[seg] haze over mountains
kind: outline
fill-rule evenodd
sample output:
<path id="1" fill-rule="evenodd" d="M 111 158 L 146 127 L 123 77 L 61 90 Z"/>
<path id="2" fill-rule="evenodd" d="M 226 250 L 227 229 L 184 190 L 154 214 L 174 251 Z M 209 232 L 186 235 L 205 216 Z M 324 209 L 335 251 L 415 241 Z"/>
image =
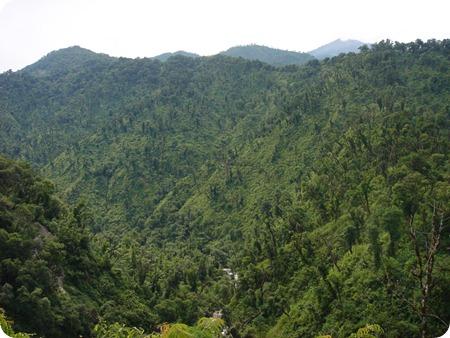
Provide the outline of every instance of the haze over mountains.
<path id="1" fill-rule="evenodd" d="M 294 65 L 300 65 L 314 59 L 314 57 L 306 53 L 295 52 L 271 48 L 265 46 L 253 45 L 249 45 L 245 46 L 239 46 L 233 47 L 219 54 L 235 57 L 241 57 L 245 59 L 252 60 L 258 60 L 275 66 Z"/>
<path id="2" fill-rule="evenodd" d="M 301 65 L 278 66 L 304 55 L 256 46 L 237 47 L 238 58 L 220 54 L 206 57 L 171 56 L 165 59 L 112 57 L 76 47 L 54 51 L 21 71 L 0 73 L 0 309 L 0 324 L 5 316 L 14 320 L 13 329 L 48 337 L 163 337 L 218 337 L 223 329 L 227 338 L 356 337 L 366 333 L 376 337 L 440 337 L 450 321 L 449 228 L 449 154 L 450 40 L 417 41 L 408 43 L 381 41 L 357 52 L 322 60 L 312 59 Z M 245 59 L 258 55 L 267 62 Z"/>
<path id="3" fill-rule="evenodd" d="M 358 48 L 365 44 L 356 40 L 341 40 L 339 39 L 332 42 L 307 53 L 296 52 L 267 47 L 258 45 L 236 46 L 218 54 L 235 57 L 240 57 L 249 60 L 258 60 L 275 66 L 296 65 L 301 65 L 316 58 L 319 59 L 336 56 L 342 53 L 355 52 L 359 52 Z M 45 58 L 34 64 L 24 67 L 29 71 L 45 70 L 45 72 L 53 72 L 57 69 L 63 69 L 65 66 L 70 67 L 75 65 L 80 62 L 95 62 L 103 58 L 108 57 L 106 54 L 96 53 L 84 48 L 78 46 L 74 46 L 49 53 Z M 176 56 L 182 56 L 194 58 L 201 57 L 199 54 L 179 50 L 181 51 L 163 53 L 152 58 L 165 62 L 171 57 Z"/>
<path id="4" fill-rule="evenodd" d="M 172 52 L 168 52 L 152 57 L 161 61 L 167 61 L 168 58 L 174 56 L 181 55 L 183 56 L 195 58 L 196 57 L 200 57 L 200 55 L 193 53 L 188 52 L 179 50 L 181 51 Z"/>
<path id="5" fill-rule="evenodd" d="M 241 57 L 250 60 L 258 60 L 275 66 L 296 65 L 300 65 L 312 60 L 315 58 L 320 59 L 336 56 L 342 53 L 354 52 L 358 52 L 360 47 L 366 44 L 356 40 L 344 40 L 338 39 L 307 53 L 305 53 L 278 49 L 254 44 L 250 45 L 232 47 L 227 50 L 220 53 L 220 54 L 234 57 Z M 181 51 L 173 53 L 167 53 L 156 56 L 156 58 L 164 62 L 169 56 L 182 55 L 192 57 L 197 57 L 200 55 Z"/>
<path id="6" fill-rule="evenodd" d="M 356 52 L 355 53 L 359 52 L 359 47 L 367 44 L 357 40 L 344 40 L 338 39 L 331 42 L 308 52 L 308 53 L 312 55 L 318 59 L 323 59 L 327 57 L 331 57 L 336 56 L 342 53 Z"/>

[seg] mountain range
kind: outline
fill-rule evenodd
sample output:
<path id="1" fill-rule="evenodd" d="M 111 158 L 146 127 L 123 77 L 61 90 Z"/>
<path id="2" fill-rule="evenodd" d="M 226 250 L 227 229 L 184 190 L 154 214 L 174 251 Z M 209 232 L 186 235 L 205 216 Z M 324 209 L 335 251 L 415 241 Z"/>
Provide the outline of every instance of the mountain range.
<path id="1" fill-rule="evenodd" d="M 116 58 L 75 47 L 54 51 L 21 71 L 0 73 L 0 309 L 0 325 L 11 331 L 29 332 L 44 337 L 219 337 L 275 337 L 430 337 L 443 335 L 450 321 L 449 231 L 449 154 L 450 40 L 405 43 L 381 41 L 359 51 L 321 60 L 305 55 L 253 46 L 233 48 L 233 56 L 220 54 L 206 57 L 170 56 L 163 62 L 157 58 Z"/>
<path id="2" fill-rule="evenodd" d="M 236 57 L 240 57 L 249 60 L 258 60 L 275 66 L 300 65 L 312 60 L 316 58 L 321 59 L 328 57 L 333 57 L 343 53 L 358 52 L 360 47 L 366 44 L 356 40 L 344 40 L 338 39 L 307 53 L 283 50 L 254 44 L 253 45 L 239 46 L 232 47 L 227 50 L 220 53 L 222 55 Z M 166 53 L 153 57 L 162 61 L 166 61 L 170 56 L 181 55 L 191 57 L 199 57 L 200 55 L 183 51 L 179 51 L 172 53 Z"/>
<path id="3" fill-rule="evenodd" d="M 339 39 L 332 42 L 307 53 L 283 50 L 257 45 L 235 46 L 218 54 L 234 57 L 239 57 L 249 60 L 257 60 L 275 66 L 296 65 L 300 65 L 312 60 L 336 56 L 342 53 L 354 52 L 358 52 L 358 48 L 365 44 L 356 40 L 341 40 Z M 97 53 L 78 46 L 74 46 L 49 53 L 40 61 L 26 67 L 25 71 L 32 72 L 36 75 L 43 75 L 57 71 L 62 71 L 67 68 L 79 65 L 81 63 L 94 63 L 108 58 L 114 59 L 105 54 Z M 153 58 L 163 62 L 174 56 L 180 56 L 196 58 L 201 56 L 198 54 L 184 51 L 180 51 L 164 53 L 153 57 Z"/>

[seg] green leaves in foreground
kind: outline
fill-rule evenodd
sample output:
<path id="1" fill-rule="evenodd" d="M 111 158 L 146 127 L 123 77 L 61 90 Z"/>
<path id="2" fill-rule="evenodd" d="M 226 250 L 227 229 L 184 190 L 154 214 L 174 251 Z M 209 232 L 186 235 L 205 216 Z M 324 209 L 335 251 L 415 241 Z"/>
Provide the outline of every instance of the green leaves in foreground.
<path id="1" fill-rule="evenodd" d="M 350 338 L 374 338 L 378 337 L 385 332 L 384 331 L 378 324 L 368 324 L 364 327 L 359 329 L 358 330 L 357 332 L 350 335 Z"/>
<path id="2" fill-rule="evenodd" d="M 381 336 L 384 332 L 384 331 L 380 325 L 376 324 L 367 324 L 367 325 L 359 329 L 356 333 L 352 333 L 349 337 L 350 338 L 374 338 L 381 337 Z M 332 336 L 330 335 L 321 335 L 316 337 L 317 338 L 332 338 Z"/>
<path id="3" fill-rule="evenodd" d="M 17 332 L 17 333 L 12 329 L 11 324 L 13 324 L 9 321 L 8 321 L 5 315 L 4 310 L 0 308 L 0 326 L 4 333 L 10 337 L 13 338 L 29 338 L 33 335 L 31 334 L 23 333 Z"/>
<path id="4" fill-rule="evenodd" d="M 99 319 L 118 324 L 97 326 L 97 336 L 138 337 L 157 330 L 156 336 L 214 336 L 218 331 L 216 324 L 198 318 L 223 308 L 229 330 L 243 337 L 311 338 L 320 333 L 346 338 L 367 323 L 379 323 L 386 337 L 434 337 L 442 335 L 450 321 L 449 227 L 450 213 L 449 156 L 450 40 L 404 43 L 384 41 L 353 54 L 283 68 L 222 56 L 192 59 L 179 56 L 162 63 L 156 60 L 103 58 L 75 49 L 58 55 L 64 66 L 57 72 L 54 57 L 23 71 L 0 74 L 0 135 L 0 151 L 12 157 L 26 159 L 57 184 L 36 177 L 28 166 L 0 158 L 0 304 L 14 321 L 14 329 L 50 338 L 90 336 Z M 376 335 L 369 326 L 359 335 Z"/>
<path id="5" fill-rule="evenodd" d="M 195 326 L 190 326 L 181 323 L 171 324 L 164 324 L 159 327 L 160 333 L 145 334 L 143 329 L 133 327 L 131 328 L 119 323 L 108 324 L 103 321 L 98 324 L 94 327 L 94 333 L 97 338 L 210 338 L 219 336 L 224 325 L 224 320 L 217 318 L 199 318 L 199 320 Z"/>

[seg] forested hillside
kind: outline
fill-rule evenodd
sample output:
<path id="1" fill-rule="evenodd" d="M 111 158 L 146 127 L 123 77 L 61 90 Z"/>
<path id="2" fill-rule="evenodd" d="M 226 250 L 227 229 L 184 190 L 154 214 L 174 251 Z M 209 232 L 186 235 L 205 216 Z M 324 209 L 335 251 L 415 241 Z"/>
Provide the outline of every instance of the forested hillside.
<path id="1" fill-rule="evenodd" d="M 0 272 L 1 283 L 0 296 L 0 304 L 15 321 L 17 329 L 36 332 L 49 337 L 63 336 L 65 332 L 73 336 L 79 334 L 88 335 L 99 304 L 94 302 L 94 297 L 110 296 L 112 290 L 107 290 L 105 283 L 114 283 L 113 275 L 107 273 L 106 263 L 92 252 L 89 235 L 86 229 L 89 217 L 81 203 L 72 209 L 66 208 L 53 194 L 54 187 L 52 183 L 36 176 L 27 165 L 0 157 L 0 220 L 1 224 L 0 235 Z"/>
<path id="2" fill-rule="evenodd" d="M 200 332 L 212 313 L 222 309 L 224 324 L 230 337 L 347 337 L 361 328 L 383 337 L 432 337 L 442 335 L 450 323 L 449 224 L 449 181 L 450 41 L 418 41 L 406 44 L 384 41 L 354 53 L 296 66 L 274 67 L 264 63 L 221 55 L 195 58 L 174 56 L 166 60 L 112 58 L 75 47 L 55 52 L 23 70 L 0 74 L 0 152 L 12 158 L 25 160 L 56 185 L 33 174 L 28 166 L 2 158 L 0 176 L 1 268 L 0 305 L 15 322 L 16 329 L 49 337 L 91 335 L 97 322 L 96 336 L 112 336 L 112 331 L 129 330 L 131 336 L 143 335 L 121 325 L 140 327 L 151 333 L 163 323 L 184 322 L 186 332 Z M 47 319 L 29 318 L 38 310 Z"/>
<path id="3" fill-rule="evenodd" d="M 304 64 L 314 59 L 312 55 L 305 53 L 283 50 L 257 45 L 249 45 L 245 46 L 238 46 L 232 47 L 227 50 L 220 53 L 222 55 L 244 58 L 250 60 L 258 60 L 269 64 L 275 66 L 300 65 Z"/>

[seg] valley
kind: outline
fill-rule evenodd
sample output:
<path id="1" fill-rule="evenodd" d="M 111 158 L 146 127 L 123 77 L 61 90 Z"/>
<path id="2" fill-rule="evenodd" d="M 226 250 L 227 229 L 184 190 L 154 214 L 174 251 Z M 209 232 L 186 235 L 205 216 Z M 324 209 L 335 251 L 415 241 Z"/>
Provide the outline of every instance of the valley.
<path id="1" fill-rule="evenodd" d="M 450 40 L 435 40 L 401 43 L 384 40 L 353 52 L 317 60 L 309 54 L 291 55 L 296 61 L 286 63 L 286 55 L 273 63 L 221 54 L 204 57 L 179 52 L 157 58 L 115 58 L 76 46 L 56 51 L 20 71 L 0 73 L 0 307 L 13 322 L 12 329 L 45 337 L 173 337 L 217 337 L 225 326 L 227 337 L 356 337 L 359 329 L 381 337 L 432 337 L 442 335 L 450 323 L 449 300 L 449 184 Z"/>

